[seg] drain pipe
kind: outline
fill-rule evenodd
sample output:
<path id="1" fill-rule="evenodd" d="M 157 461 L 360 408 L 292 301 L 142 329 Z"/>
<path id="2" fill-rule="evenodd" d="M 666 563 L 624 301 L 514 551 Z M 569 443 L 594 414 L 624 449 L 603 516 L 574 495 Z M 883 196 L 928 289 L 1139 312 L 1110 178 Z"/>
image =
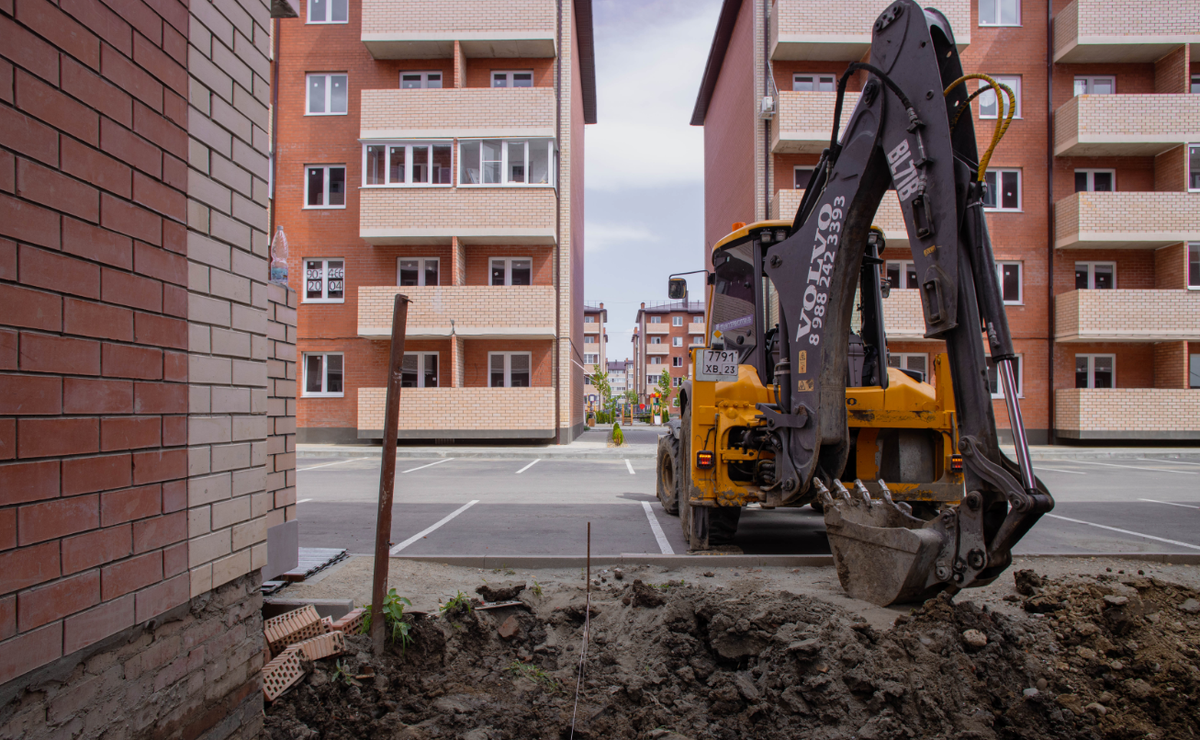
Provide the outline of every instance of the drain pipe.
<path id="1" fill-rule="evenodd" d="M 273 18 L 272 49 L 273 56 L 271 90 L 271 120 L 270 153 L 270 176 L 271 180 L 268 196 L 271 206 L 269 210 L 270 218 L 268 233 L 273 235 L 275 230 L 276 212 L 274 201 L 277 173 L 278 104 L 279 48 L 280 22 L 278 18 Z"/>
<path id="2" fill-rule="evenodd" d="M 1055 316 L 1056 312 L 1055 291 L 1055 220 L 1054 175 L 1055 168 L 1054 151 L 1054 112 L 1053 86 L 1054 82 L 1053 39 L 1053 3 L 1047 3 L 1046 57 L 1047 73 L 1047 190 L 1048 194 L 1047 213 L 1047 250 L 1048 342 L 1048 410 L 1047 443 L 1057 445 L 1056 422 L 1055 359 Z"/>
<path id="3" fill-rule="evenodd" d="M 555 394 L 555 444 L 563 444 L 561 422 L 561 391 L 562 381 L 560 374 L 562 365 L 561 354 L 561 259 L 560 255 L 562 226 L 561 219 L 562 158 L 561 151 L 562 129 L 562 102 L 561 98 L 562 72 L 562 54 L 563 0 L 557 0 L 556 54 L 555 61 L 555 90 L 556 112 L 555 131 L 556 183 L 554 188 L 556 200 L 555 217 L 556 221 L 553 259 L 554 263 L 555 323 L 555 332 L 552 356 L 552 366 Z"/>
<path id="4" fill-rule="evenodd" d="M 770 191 L 771 177 L 771 159 L 770 155 L 771 135 L 771 119 L 764 119 L 764 205 L 763 220 L 770 219 L 770 207 L 771 195 Z M 764 82 L 763 95 L 766 96 L 770 94 L 772 82 L 771 75 L 772 71 L 769 59 L 770 52 L 769 45 L 769 8 L 770 0 L 763 0 L 763 65 Z M 776 111 L 780 101 L 776 100 Z"/>

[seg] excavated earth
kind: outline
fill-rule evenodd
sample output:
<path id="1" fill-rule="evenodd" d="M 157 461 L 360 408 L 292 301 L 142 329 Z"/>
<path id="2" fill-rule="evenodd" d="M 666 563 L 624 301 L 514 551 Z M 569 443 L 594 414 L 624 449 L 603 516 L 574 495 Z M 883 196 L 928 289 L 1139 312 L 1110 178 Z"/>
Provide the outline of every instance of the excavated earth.
<path id="1" fill-rule="evenodd" d="M 742 739 L 1053 738 L 1200 738 L 1200 592 L 1156 578 L 1116 572 L 1046 579 L 1027 569 L 1005 576 L 1014 587 L 1002 610 L 942 596 L 897 617 L 892 627 L 880 630 L 846 609 L 807 595 L 677 581 L 653 584 L 610 574 L 592 590 L 590 634 L 575 711 L 585 613 L 582 583 L 482 591 L 487 599 L 516 593 L 523 606 L 414 617 L 412 645 L 374 659 L 366 636 L 351 637 L 347 656 L 317 662 L 307 678 L 267 708 L 266 735 L 271 738 L 460 738 L 478 740 L 570 737 L 574 715 L 574 738 Z"/>

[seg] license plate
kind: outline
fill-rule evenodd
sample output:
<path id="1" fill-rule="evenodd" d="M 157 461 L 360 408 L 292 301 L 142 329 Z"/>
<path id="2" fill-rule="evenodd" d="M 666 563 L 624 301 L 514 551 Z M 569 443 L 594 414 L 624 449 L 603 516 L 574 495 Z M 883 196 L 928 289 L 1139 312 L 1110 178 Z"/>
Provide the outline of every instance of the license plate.
<path id="1" fill-rule="evenodd" d="M 730 350 L 696 350 L 696 379 L 704 381 L 734 381 L 738 380 L 739 358 L 739 352 Z"/>

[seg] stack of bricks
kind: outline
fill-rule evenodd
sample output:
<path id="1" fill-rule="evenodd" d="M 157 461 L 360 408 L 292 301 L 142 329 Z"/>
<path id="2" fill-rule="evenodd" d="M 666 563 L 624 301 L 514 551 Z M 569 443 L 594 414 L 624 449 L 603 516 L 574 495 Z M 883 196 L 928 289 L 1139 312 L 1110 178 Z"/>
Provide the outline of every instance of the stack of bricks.
<path id="1" fill-rule="evenodd" d="M 313 606 L 306 606 L 264 621 L 264 639 L 274 658 L 263 666 L 262 686 L 264 697 L 267 701 L 273 701 L 285 691 L 302 679 L 306 672 L 305 660 L 309 662 L 334 656 L 345 651 L 345 633 L 335 627 L 346 626 L 361 626 L 363 610 L 355 610 L 336 623 L 320 618 Z"/>
<path id="2" fill-rule="evenodd" d="M 267 524 L 268 530 L 296 518 L 296 477 L 295 469 L 297 370 L 296 354 L 297 292 L 272 283 L 268 288 L 269 306 L 267 373 L 267 412 L 268 417 L 266 493 L 268 497 Z"/>

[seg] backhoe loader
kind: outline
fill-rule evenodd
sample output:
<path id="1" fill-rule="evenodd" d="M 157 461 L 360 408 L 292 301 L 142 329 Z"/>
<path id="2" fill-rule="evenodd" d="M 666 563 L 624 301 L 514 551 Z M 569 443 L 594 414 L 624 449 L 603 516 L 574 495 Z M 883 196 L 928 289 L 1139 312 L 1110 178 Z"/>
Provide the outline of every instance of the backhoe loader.
<path id="1" fill-rule="evenodd" d="M 950 26 L 942 14 L 907 0 L 896 0 L 874 22 L 870 63 L 851 63 L 839 80 L 830 142 L 805 191 L 794 219 L 739 225 L 713 248 L 706 316 L 707 344 L 692 351 L 690 376 L 679 394 L 680 416 L 659 441 L 658 496 L 667 512 L 677 513 L 692 550 L 730 541 L 744 505 L 755 503 L 765 509 L 811 505 L 822 511 L 839 579 L 849 595 L 886 606 L 989 583 L 1009 566 L 1013 544 L 1054 504 L 1051 495 L 1033 473 L 1016 391 L 1014 354 L 983 211 L 987 162 L 1012 118 L 1013 92 L 985 75 L 964 75 Z M 933 385 L 918 373 L 890 368 L 882 305 L 889 287 L 880 272 L 884 233 L 870 223 L 890 185 L 895 188 L 908 233 L 928 338 L 944 340 L 947 352 L 935 358 Z M 969 102 L 986 89 L 1009 97 L 1008 114 L 997 119 L 989 148 L 979 157 Z M 999 449 L 988 374 L 989 356 L 1005 399 L 1017 460 L 1012 462 Z M 847 81 L 858 69 L 867 71 L 866 85 L 841 137 L 838 129 Z M 686 298 L 686 280 L 671 276 L 670 298 Z M 964 83 L 971 78 L 982 82 L 972 95 Z"/>

